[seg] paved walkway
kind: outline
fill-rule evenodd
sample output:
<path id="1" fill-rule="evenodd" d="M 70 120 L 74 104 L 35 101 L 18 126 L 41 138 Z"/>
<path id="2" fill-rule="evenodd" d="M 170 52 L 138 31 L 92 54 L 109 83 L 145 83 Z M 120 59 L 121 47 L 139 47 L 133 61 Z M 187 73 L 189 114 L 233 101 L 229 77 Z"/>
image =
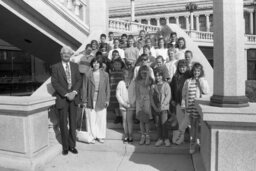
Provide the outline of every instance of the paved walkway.
<path id="1" fill-rule="evenodd" d="M 56 158 L 46 165 L 45 171 L 194 171 L 191 156 L 188 154 L 162 154 L 164 153 L 159 154 L 147 153 L 143 150 L 145 152 L 135 152 L 138 150 L 131 150 L 132 145 L 123 144 L 119 141 L 115 141 L 106 141 L 105 144 L 100 144 L 90 145 L 82 143 L 77 143 L 77 148 L 80 152 L 77 155 L 70 153 L 66 156 L 59 155 Z M 136 149 L 141 147 L 136 145 Z M 145 148 L 151 148 L 149 145 Z M 115 150 L 112 149 L 115 147 Z"/>

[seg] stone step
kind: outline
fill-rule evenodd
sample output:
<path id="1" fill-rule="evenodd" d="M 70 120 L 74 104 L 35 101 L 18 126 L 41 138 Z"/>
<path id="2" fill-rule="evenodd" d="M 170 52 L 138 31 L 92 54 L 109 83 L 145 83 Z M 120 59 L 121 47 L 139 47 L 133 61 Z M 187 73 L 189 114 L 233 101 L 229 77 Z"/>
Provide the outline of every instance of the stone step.
<path id="1" fill-rule="evenodd" d="M 111 140 L 122 140 L 123 138 L 123 129 L 107 129 L 106 138 L 106 139 Z M 135 141 L 139 141 L 141 137 L 141 133 L 140 130 L 134 130 L 133 133 L 133 138 Z M 150 134 L 150 139 L 154 141 L 156 141 L 158 137 L 157 138 L 157 134 L 156 131 L 150 131 L 149 136 Z"/>
<path id="2" fill-rule="evenodd" d="M 154 146 L 155 141 L 149 145 L 139 145 L 136 141 L 131 144 L 125 143 L 124 143 L 120 140 L 112 140 L 106 139 L 104 143 L 103 144 L 98 142 L 94 144 L 88 144 L 80 142 L 77 143 L 77 148 L 81 151 L 92 151 L 111 152 L 117 152 L 129 154 L 134 153 L 141 153 L 160 154 L 188 154 L 189 152 L 189 145 L 188 143 L 184 143 L 180 145 L 172 145 L 168 147 L 163 146 L 157 147 Z"/>
<path id="3" fill-rule="evenodd" d="M 107 123 L 107 128 L 110 129 L 123 129 L 123 127 L 121 123 L 116 124 L 114 123 L 114 119 L 112 120 L 108 120 Z M 154 124 L 152 120 L 150 123 L 150 130 L 155 130 L 156 128 L 155 124 Z M 133 124 L 133 130 L 139 130 L 140 128 L 140 124 Z"/>
<path id="4" fill-rule="evenodd" d="M 138 143 L 140 138 L 140 134 L 138 131 L 134 132 L 133 136 L 134 138 L 134 142 L 130 144 L 126 143 L 123 143 L 122 139 L 123 137 L 123 130 L 121 129 L 107 129 L 107 136 L 105 140 L 104 144 L 102 144 L 96 141 L 96 143 L 94 144 L 89 144 L 81 142 L 77 142 L 77 145 L 79 150 L 92 151 L 99 151 L 106 152 L 113 151 L 118 152 L 135 153 L 133 152 L 142 153 L 163 154 L 188 154 L 189 150 L 189 143 L 186 142 L 180 145 L 171 144 L 171 146 L 169 147 L 162 146 L 160 147 L 155 147 L 154 145 L 156 141 L 157 137 L 156 132 L 154 131 L 150 132 L 151 140 L 151 144 L 149 145 L 139 145 Z M 49 140 L 50 144 L 60 144 L 60 135 L 58 132 L 56 137 L 56 133 L 52 130 L 54 129 L 49 129 Z"/>

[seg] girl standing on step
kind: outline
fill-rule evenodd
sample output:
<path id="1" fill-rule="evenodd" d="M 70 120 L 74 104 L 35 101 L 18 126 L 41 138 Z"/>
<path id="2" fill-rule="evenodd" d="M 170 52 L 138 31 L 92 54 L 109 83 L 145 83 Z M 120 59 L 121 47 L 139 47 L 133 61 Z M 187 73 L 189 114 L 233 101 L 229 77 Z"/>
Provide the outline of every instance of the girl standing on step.
<path id="1" fill-rule="evenodd" d="M 170 142 L 168 138 L 168 131 L 166 128 L 165 124 L 168 119 L 169 103 L 170 103 L 171 95 L 171 90 L 169 85 L 165 80 L 163 71 L 160 69 L 156 69 L 155 72 L 156 83 L 152 85 L 151 90 L 151 104 L 155 112 L 155 120 L 157 125 L 158 135 L 159 138 L 155 144 L 155 146 L 161 146 L 164 142 L 165 146 L 170 146 Z"/>
<path id="2" fill-rule="evenodd" d="M 204 77 L 204 73 L 203 66 L 199 63 L 195 63 L 192 68 L 191 72 L 192 76 L 193 77 L 185 81 L 182 92 L 182 102 L 181 107 L 185 109 L 186 113 L 185 115 L 187 115 L 190 119 L 190 148 L 190 153 L 194 153 L 197 145 L 200 145 L 199 136 L 199 122 L 200 116 L 195 105 L 195 99 L 197 98 L 201 98 L 201 97 L 209 92 L 209 88 L 207 80 Z M 182 123 L 183 128 L 186 128 L 186 124 L 189 123 L 185 118 Z"/>
<path id="3" fill-rule="evenodd" d="M 113 111 L 115 113 L 116 117 L 116 118 L 114 121 L 115 124 L 122 123 L 122 118 L 121 113 L 119 109 L 119 105 L 118 101 L 116 97 L 116 89 L 119 82 L 120 81 L 123 79 L 123 73 L 122 69 L 124 68 L 124 64 L 120 57 L 115 59 L 111 62 L 111 65 L 112 67 L 109 72 L 110 82 L 110 101 L 109 110 Z M 114 55 L 114 52 L 113 53 Z"/>
<path id="4" fill-rule="evenodd" d="M 121 112 L 123 121 L 124 135 L 123 141 L 126 142 L 133 142 L 133 135 L 132 137 L 133 131 L 133 115 L 135 111 L 135 85 L 133 79 L 132 81 L 133 74 L 132 76 L 133 73 L 126 69 L 124 69 L 123 72 L 123 80 L 120 81 L 117 86 L 116 91 L 116 97 L 119 103 L 119 108 Z"/>
<path id="5" fill-rule="evenodd" d="M 149 127 L 149 123 L 150 119 L 152 119 L 151 109 L 150 94 L 150 88 L 153 82 L 153 80 L 150 76 L 150 71 L 148 66 L 147 65 L 143 65 L 139 68 L 138 75 L 135 81 L 136 102 L 136 116 L 140 121 L 141 139 L 139 143 L 141 145 L 145 144 L 148 145 L 150 144 Z"/>
<path id="6" fill-rule="evenodd" d="M 172 95 L 172 97 L 170 105 L 170 111 L 176 114 L 178 120 L 179 126 L 179 130 L 177 130 L 173 131 L 173 135 L 172 142 L 175 144 L 179 144 L 183 142 L 184 140 L 184 135 L 186 127 L 182 132 L 181 130 L 182 128 L 180 127 L 182 121 L 185 116 L 185 114 L 181 109 L 182 93 L 182 89 L 185 82 L 189 77 L 190 75 L 188 68 L 187 61 L 183 59 L 178 61 L 176 73 L 174 75 L 170 84 Z M 177 141 L 178 139 L 179 136 L 179 141 Z"/>

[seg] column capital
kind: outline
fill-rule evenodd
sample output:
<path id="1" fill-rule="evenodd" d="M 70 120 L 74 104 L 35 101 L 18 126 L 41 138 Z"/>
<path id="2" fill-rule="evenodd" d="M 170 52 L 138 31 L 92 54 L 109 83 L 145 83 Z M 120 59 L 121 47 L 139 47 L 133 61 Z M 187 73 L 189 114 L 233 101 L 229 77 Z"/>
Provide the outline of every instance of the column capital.
<path id="1" fill-rule="evenodd" d="M 198 17 L 202 14 L 198 14 L 196 13 L 197 14 L 194 13 L 195 18 L 196 17 Z"/>
<path id="2" fill-rule="evenodd" d="M 207 16 L 205 17 L 208 17 L 212 14 L 207 14 L 209 13 L 203 15 Z"/>
<path id="3" fill-rule="evenodd" d="M 186 18 L 187 18 L 191 17 L 188 15 L 183 16 Z"/>

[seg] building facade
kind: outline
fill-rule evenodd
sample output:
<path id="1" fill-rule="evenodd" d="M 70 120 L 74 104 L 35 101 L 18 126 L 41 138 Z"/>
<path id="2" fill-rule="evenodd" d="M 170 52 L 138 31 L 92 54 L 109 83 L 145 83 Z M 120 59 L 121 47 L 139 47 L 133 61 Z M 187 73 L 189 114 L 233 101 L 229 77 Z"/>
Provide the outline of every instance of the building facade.
<path id="1" fill-rule="evenodd" d="M 147 4 L 143 4 L 135 5 L 135 22 L 144 24 L 149 25 L 159 26 L 173 23 L 179 25 L 183 29 L 189 34 L 190 34 L 192 39 L 194 39 L 211 64 L 213 64 L 213 0 L 194 0 L 192 1 L 184 0 L 174 2 L 175 1 L 157 3 L 157 2 Z M 245 32 L 246 45 L 245 46 L 247 54 L 247 62 L 248 72 L 247 74 L 248 80 L 256 80 L 256 35 L 256 3 L 252 0 L 244 0 L 244 24 Z M 130 6 L 122 6 L 116 7 L 109 7 L 109 18 L 121 20 L 130 21 L 131 16 L 131 10 Z M 193 12 L 186 10 L 186 6 L 190 1 L 197 5 L 197 8 Z"/>
<path id="2" fill-rule="evenodd" d="M 1 24 L 0 35 L 0 95 L 29 95 L 35 91 L 43 83 L 50 77 L 50 66 L 60 60 L 60 48 L 63 46 L 69 46 L 75 51 L 78 49 L 83 47 L 89 40 L 94 39 L 103 32 L 107 32 L 108 18 L 108 13 L 106 1 L 98 0 L 38 0 L 36 1 L 32 0 L 16 1 L 2 0 L 0 3 L 0 20 Z M 95 20 L 96 15 L 99 19 Z"/>

